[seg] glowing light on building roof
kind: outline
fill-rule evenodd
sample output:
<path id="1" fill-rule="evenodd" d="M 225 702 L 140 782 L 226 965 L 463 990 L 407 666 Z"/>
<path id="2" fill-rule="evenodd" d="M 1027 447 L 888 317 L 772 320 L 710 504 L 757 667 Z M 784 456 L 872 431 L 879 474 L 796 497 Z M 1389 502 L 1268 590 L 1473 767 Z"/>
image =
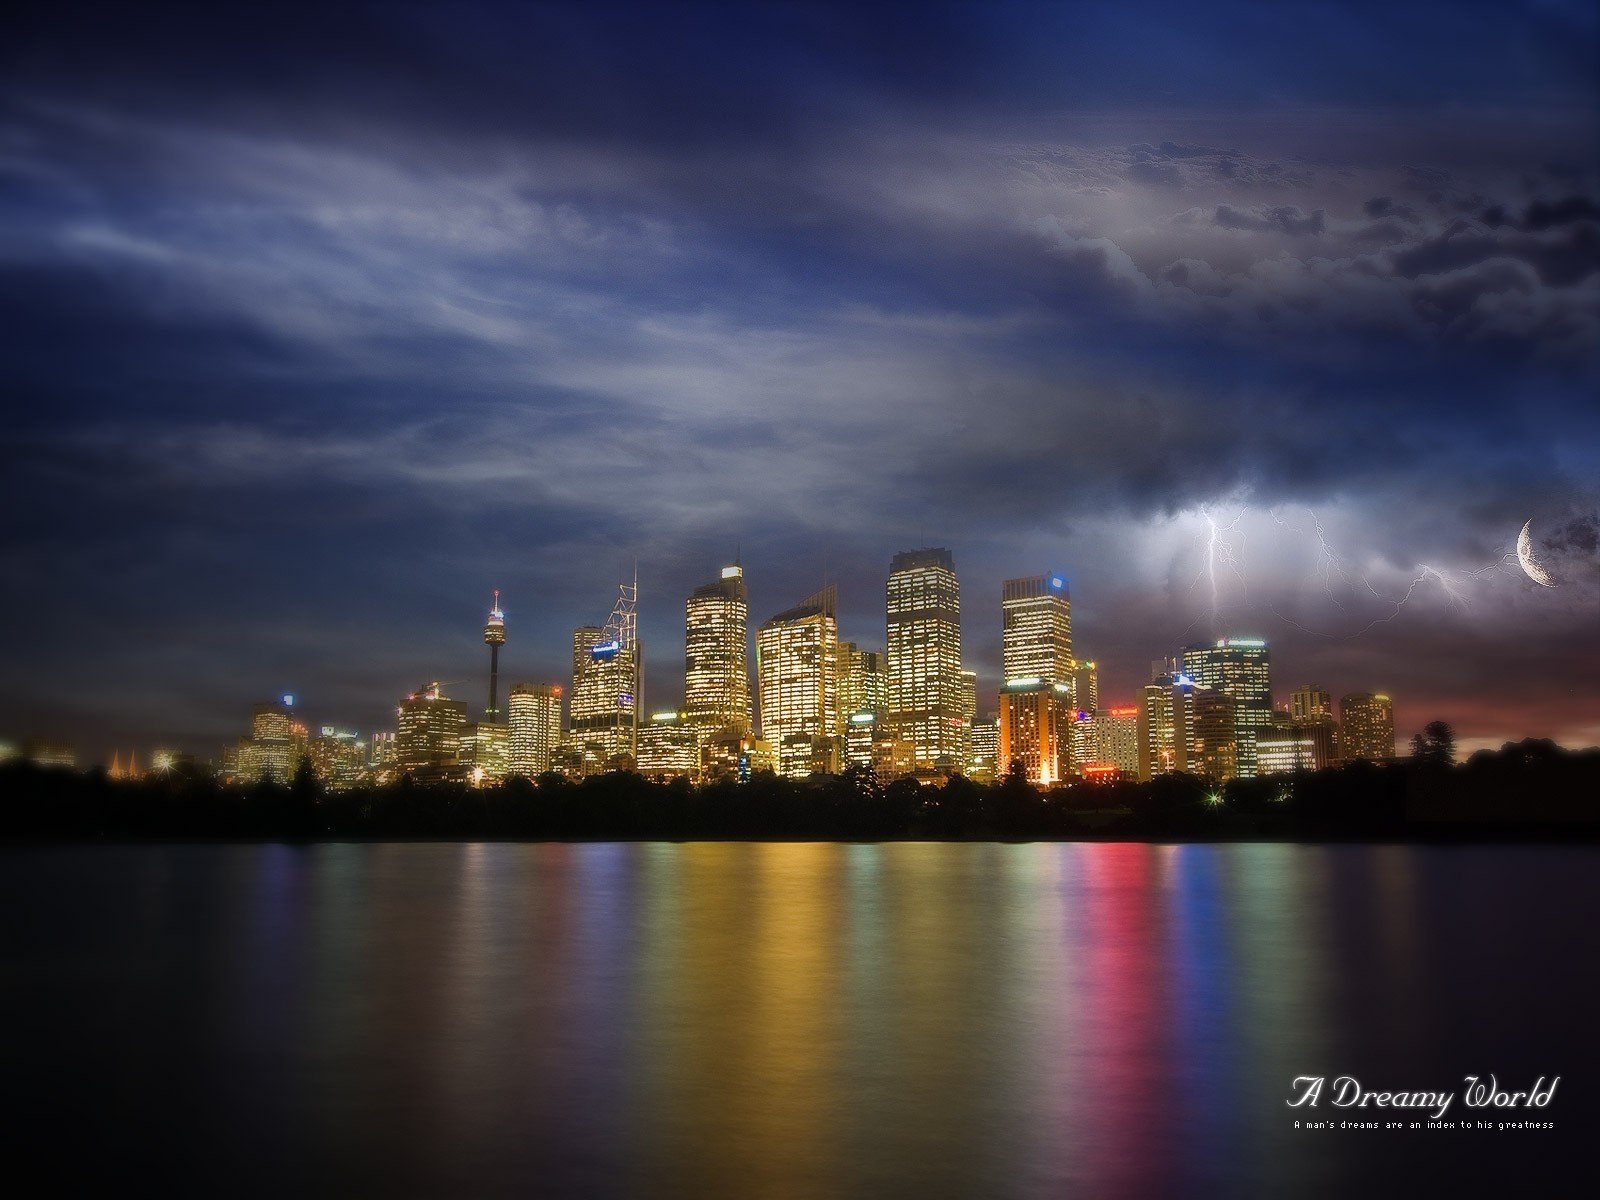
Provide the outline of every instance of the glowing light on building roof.
<path id="1" fill-rule="evenodd" d="M 293 707 L 295 700 L 295 696 L 291 693 L 286 693 L 282 695 L 281 700 L 285 707 Z"/>
<path id="2" fill-rule="evenodd" d="M 742 577 L 742 566 L 736 565 L 722 567 L 721 574 L 721 578 L 726 579 Z"/>

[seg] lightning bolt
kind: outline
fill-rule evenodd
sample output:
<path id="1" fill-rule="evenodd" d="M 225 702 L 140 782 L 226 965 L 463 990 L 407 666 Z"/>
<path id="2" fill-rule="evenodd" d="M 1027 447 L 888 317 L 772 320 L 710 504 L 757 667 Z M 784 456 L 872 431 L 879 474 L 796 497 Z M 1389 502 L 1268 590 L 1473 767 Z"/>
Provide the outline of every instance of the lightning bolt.
<path id="1" fill-rule="evenodd" d="M 1284 518 L 1277 509 L 1268 508 L 1265 514 L 1278 526 L 1301 538 L 1316 538 L 1316 563 L 1306 582 L 1316 583 L 1329 601 L 1342 612 L 1348 611 L 1346 600 L 1340 597 L 1339 586 L 1347 593 L 1361 593 L 1388 606 L 1388 611 L 1342 637 L 1346 640 L 1358 637 L 1378 625 L 1393 621 L 1419 591 L 1430 584 L 1439 588 L 1451 604 L 1465 610 L 1471 607 L 1466 585 L 1475 579 L 1516 563 L 1515 551 L 1507 550 L 1483 566 L 1465 569 L 1440 568 L 1423 562 L 1398 598 L 1384 595 L 1367 575 L 1348 566 L 1346 558 L 1332 545 L 1318 512 L 1307 508 L 1311 528 L 1307 529 Z M 1200 567 L 1188 591 L 1193 592 L 1204 579 L 1209 582 L 1212 620 L 1218 620 L 1224 607 L 1222 603 L 1223 572 L 1230 572 L 1246 590 L 1245 531 L 1240 527 L 1249 510 L 1243 507 L 1227 524 L 1221 523 L 1206 506 L 1199 511 L 1206 528 L 1200 535 Z M 1340 636 L 1310 628 L 1269 606 L 1272 615 L 1313 636 L 1332 638 Z"/>

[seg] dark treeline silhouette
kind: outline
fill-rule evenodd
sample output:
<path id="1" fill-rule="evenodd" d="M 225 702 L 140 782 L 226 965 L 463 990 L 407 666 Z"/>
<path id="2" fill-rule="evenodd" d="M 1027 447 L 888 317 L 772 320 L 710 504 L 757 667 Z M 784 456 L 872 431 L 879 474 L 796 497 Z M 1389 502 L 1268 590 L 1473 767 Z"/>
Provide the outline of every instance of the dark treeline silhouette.
<path id="1" fill-rule="evenodd" d="M 795 782 L 762 773 L 746 783 L 661 784 L 621 771 L 573 782 L 554 775 L 487 788 L 418 785 L 407 779 L 388 786 L 324 794 L 306 768 L 288 785 L 221 786 L 204 774 L 180 771 L 132 782 L 15 762 L 0 768 L 0 838 L 7 840 L 483 838 L 562 840 L 808 839 L 817 840 L 1130 838 L 1159 840 L 1280 839 L 1592 838 L 1600 829 L 1600 751 L 1568 752 L 1547 741 L 1530 740 L 1479 753 L 1458 766 L 1437 752 L 1382 766 L 1361 763 L 1330 771 L 1231 782 L 1219 788 L 1185 774 L 1150 781 L 1040 790 L 1015 773 L 986 786 L 958 776 L 937 787 L 902 779 L 882 786 L 865 770 Z"/>

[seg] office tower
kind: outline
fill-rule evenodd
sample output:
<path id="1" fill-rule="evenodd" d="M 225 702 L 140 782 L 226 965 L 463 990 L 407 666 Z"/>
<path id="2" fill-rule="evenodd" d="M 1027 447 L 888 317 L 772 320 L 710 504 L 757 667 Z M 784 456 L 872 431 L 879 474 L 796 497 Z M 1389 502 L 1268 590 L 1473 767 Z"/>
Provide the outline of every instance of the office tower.
<path id="1" fill-rule="evenodd" d="M 836 587 L 830 585 L 795 607 L 773 617 L 758 629 L 756 639 L 762 737 L 771 744 L 780 776 L 799 777 L 838 769 L 843 734 L 838 722 Z"/>
<path id="2" fill-rule="evenodd" d="M 484 642 L 490 648 L 490 670 L 488 702 L 485 711 L 485 722 L 500 723 L 500 713 L 498 703 L 498 658 L 499 648 L 506 643 L 506 635 L 504 617 L 499 605 L 499 590 L 493 592 L 493 601 L 483 633 Z"/>
<path id="3" fill-rule="evenodd" d="M 696 588 L 686 601 L 686 643 L 684 720 L 694 727 L 703 739 L 725 730 L 742 736 L 752 729 L 751 693 L 748 669 L 747 590 L 741 564 L 723 567 L 719 580 Z"/>
<path id="4" fill-rule="evenodd" d="M 253 782 L 268 779 L 283 783 L 291 780 L 308 751 L 309 739 L 306 728 L 293 715 L 294 696 L 286 694 L 281 701 L 253 705 L 250 734 L 239 741 L 233 749 L 230 769 L 225 769 L 225 775 L 236 782 Z"/>
<path id="5" fill-rule="evenodd" d="M 999 740 L 999 725 L 997 719 L 991 717 L 983 720 L 975 720 L 972 729 L 971 750 L 967 773 L 970 778 L 978 782 L 991 782 L 1000 775 Z"/>
<path id="6" fill-rule="evenodd" d="M 508 717 L 510 748 L 508 773 L 534 779 L 552 769 L 552 756 L 561 740 L 561 718 L 562 690 L 558 685 L 518 683 L 511 686 L 508 702 Z"/>
<path id="7" fill-rule="evenodd" d="M 874 776 L 881 784 L 913 774 L 915 769 L 912 744 L 894 732 L 880 714 L 871 710 L 864 710 L 851 715 L 847 723 L 845 738 L 845 760 L 850 767 L 871 767 Z"/>
<path id="8" fill-rule="evenodd" d="M 1139 778 L 1147 781 L 1156 776 L 1182 770 L 1187 759 L 1185 742 L 1178 737 L 1179 727 L 1172 681 L 1168 675 L 1144 685 L 1140 694 L 1137 736 L 1138 740 Z"/>
<path id="9" fill-rule="evenodd" d="M 18 756 L 37 766 L 73 769 L 76 765 L 76 751 L 73 744 L 46 738 L 28 738 L 23 741 L 18 749 Z"/>
<path id="10" fill-rule="evenodd" d="M 1027 779 L 1047 787 L 1062 781 L 1071 770 L 1070 724 L 1073 713 L 1070 697 L 1070 684 L 1064 682 L 1046 686 L 1033 683 L 1031 676 L 1002 685 L 999 699 L 996 771 L 1002 775 L 1009 773 L 1013 763 L 1020 763 Z"/>
<path id="11" fill-rule="evenodd" d="M 510 733 L 508 724 L 484 721 L 465 725 L 462 735 L 460 757 L 469 779 L 475 786 L 489 786 L 503 781 L 510 773 Z"/>
<path id="12" fill-rule="evenodd" d="M 583 752 L 585 774 L 634 766 L 643 670 L 643 649 L 637 635 L 637 577 L 632 584 L 622 584 L 611 617 L 603 628 L 584 626 L 574 631 L 574 676 L 571 694 L 570 741 Z"/>
<path id="13" fill-rule="evenodd" d="M 1084 761 L 1079 771 L 1087 777 L 1095 775 L 1131 779 L 1139 774 L 1139 707 L 1135 705 L 1100 707 L 1094 711 Z"/>
<path id="14" fill-rule="evenodd" d="M 1186 702 L 1187 748 L 1187 771 L 1220 783 L 1239 775 L 1237 703 L 1228 693 L 1201 687 L 1178 689 Z"/>
<path id="15" fill-rule="evenodd" d="M 655 713 L 639 729 L 637 770 L 642 775 L 659 783 L 678 778 L 693 779 L 699 776 L 701 762 L 700 741 L 696 727 L 681 713 L 674 711 Z"/>
<path id="16" fill-rule="evenodd" d="M 1255 737 L 1257 729 L 1271 727 L 1273 716 L 1270 681 L 1270 657 L 1266 642 L 1258 638 L 1224 637 L 1214 642 L 1185 647 L 1181 655 L 1181 673 L 1205 688 L 1224 693 L 1234 700 L 1236 770 L 1239 777 L 1252 777 L 1255 772 Z"/>
<path id="17" fill-rule="evenodd" d="M 368 772 L 368 746 L 356 732 L 323 725 L 317 737 L 311 739 L 308 752 L 316 778 L 330 791 L 348 790 L 364 782 Z"/>
<path id="18" fill-rule="evenodd" d="M 1300 722 L 1324 719 L 1330 722 L 1334 721 L 1334 712 L 1330 694 L 1317 684 L 1307 684 L 1290 692 L 1289 713 L 1292 721 Z"/>
<path id="19" fill-rule="evenodd" d="M 1072 675 L 1073 693 L 1073 701 L 1079 711 L 1092 714 L 1099 708 L 1097 663 L 1092 661 L 1074 663 Z"/>
<path id="20" fill-rule="evenodd" d="M 1318 769 L 1317 738 L 1314 728 L 1310 725 L 1292 723 L 1286 726 L 1258 729 L 1256 736 L 1256 776 L 1260 777 Z"/>
<path id="21" fill-rule="evenodd" d="M 917 770 L 958 771 L 963 748 L 960 699 L 961 645 L 959 585 L 950 551 L 940 548 L 927 548 L 894 555 L 886 590 L 888 691 L 889 725 L 911 743 Z"/>
<path id="22" fill-rule="evenodd" d="M 1073 658 L 1069 589 L 1065 577 L 1058 572 L 1045 575 L 1007 580 L 1002 583 L 1002 671 L 1006 681 L 1034 678 L 1046 686 L 1069 682 L 1074 663 Z"/>
<path id="23" fill-rule="evenodd" d="M 407 697 L 399 706 L 395 744 L 396 770 L 400 775 L 410 775 L 419 781 L 465 780 L 468 770 L 461 757 L 462 740 L 467 728 L 467 705 L 444 696 L 440 683 L 434 682 Z"/>
<path id="24" fill-rule="evenodd" d="M 390 781 L 396 759 L 395 732 L 391 731 L 378 731 L 373 733 L 370 746 L 368 765 L 374 773 L 376 781 L 381 783 Z"/>
<path id="25" fill-rule="evenodd" d="M 1386 694 L 1358 693 L 1344 696 L 1339 703 L 1339 740 L 1340 756 L 1344 762 L 1363 761 L 1380 762 L 1395 758 L 1394 715 L 1392 701 Z"/>
<path id="26" fill-rule="evenodd" d="M 883 719 L 888 713 L 888 695 L 884 656 L 881 652 L 862 650 L 855 642 L 840 642 L 838 650 L 838 675 L 839 701 L 843 722 L 847 724 L 850 717 L 859 712 L 873 712 Z"/>
<path id="27" fill-rule="evenodd" d="M 969 770 L 972 756 L 972 731 L 977 709 L 977 678 L 975 672 L 964 670 L 960 672 L 959 708 L 961 723 L 960 755 L 956 770 L 964 774 Z"/>

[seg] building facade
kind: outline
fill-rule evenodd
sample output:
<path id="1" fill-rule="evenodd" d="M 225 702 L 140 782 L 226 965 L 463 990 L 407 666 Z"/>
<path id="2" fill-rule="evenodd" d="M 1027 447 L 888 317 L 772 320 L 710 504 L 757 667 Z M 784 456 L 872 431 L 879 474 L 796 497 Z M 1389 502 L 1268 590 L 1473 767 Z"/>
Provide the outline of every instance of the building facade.
<path id="1" fill-rule="evenodd" d="M 534 778 L 551 770 L 553 754 L 562 739 L 561 722 L 562 690 L 558 685 L 525 683 L 512 684 L 507 702 L 509 735 L 509 774 Z"/>
<path id="2" fill-rule="evenodd" d="M 1043 786 L 1050 786 L 1063 781 L 1071 771 L 1070 731 L 1073 709 L 1070 700 L 1070 684 L 1039 685 L 1025 678 L 1002 685 L 997 720 L 997 772 L 1003 776 L 1018 762 L 1030 782 Z"/>
<path id="3" fill-rule="evenodd" d="M 961 689 L 960 593 L 952 553 L 939 547 L 899 553 L 892 560 L 886 591 L 888 693 L 889 725 L 911 744 L 918 771 L 958 771 L 964 758 Z"/>
<path id="4" fill-rule="evenodd" d="M 1005 680 L 1036 678 L 1045 686 L 1069 682 L 1074 667 L 1069 589 L 1064 574 L 1050 574 L 1007 580 L 1002 583 L 1002 672 Z"/>
<path id="5" fill-rule="evenodd" d="M 1394 713 L 1391 698 L 1385 694 L 1358 693 L 1343 696 L 1339 703 L 1339 753 L 1343 762 L 1361 761 L 1382 762 L 1395 757 Z"/>
<path id="6" fill-rule="evenodd" d="M 685 699 L 682 718 L 706 737 L 725 731 L 742 737 L 753 729 L 750 679 L 748 667 L 748 596 L 742 566 L 735 564 L 724 567 L 718 580 L 694 589 L 686 603 Z"/>
<path id="7" fill-rule="evenodd" d="M 775 616 L 758 628 L 756 639 L 762 737 L 771 744 L 780 776 L 796 777 L 840 769 L 843 731 L 839 723 L 838 681 L 837 592 L 831 585 L 793 608 Z"/>
<path id="8" fill-rule="evenodd" d="M 1272 727 L 1273 719 L 1269 649 L 1264 639 L 1247 637 L 1222 637 L 1215 642 L 1188 646 L 1181 652 L 1181 673 L 1203 687 L 1229 696 L 1234 703 L 1236 775 L 1250 778 L 1255 772 L 1255 747 L 1257 730 Z"/>

